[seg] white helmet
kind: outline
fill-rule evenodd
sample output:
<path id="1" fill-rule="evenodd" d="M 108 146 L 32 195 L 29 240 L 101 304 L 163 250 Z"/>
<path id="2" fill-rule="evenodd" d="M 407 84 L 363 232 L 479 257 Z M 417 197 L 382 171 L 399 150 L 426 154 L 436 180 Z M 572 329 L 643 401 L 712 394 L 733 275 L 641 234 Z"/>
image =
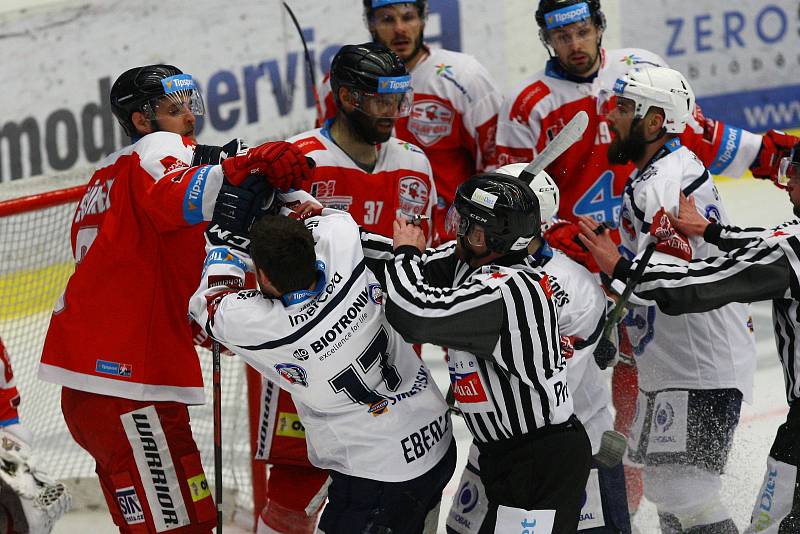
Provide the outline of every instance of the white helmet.
<path id="1" fill-rule="evenodd" d="M 542 170 L 533 178 L 529 185 L 536 195 L 538 199 L 540 207 L 541 220 L 543 225 L 549 225 L 552 221 L 559 208 L 560 196 L 559 189 L 552 178 L 546 171 Z M 498 173 L 519 177 L 523 170 L 527 167 L 528 163 L 512 163 L 499 168 L 495 171 Z"/>
<path id="2" fill-rule="evenodd" d="M 616 81 L 612 90 L 616 96 L 627 98 L 633 101 L 636 105 L 634 117 L 643 118 L 651 106 L 663 109 L 665 115 L 664 128 L 667 133 L 682 133 L 694 110 L 695 102 L 695 96 L 688 82 L 680 72 L 666 67 L 650 67 L 631 70 Z"/>

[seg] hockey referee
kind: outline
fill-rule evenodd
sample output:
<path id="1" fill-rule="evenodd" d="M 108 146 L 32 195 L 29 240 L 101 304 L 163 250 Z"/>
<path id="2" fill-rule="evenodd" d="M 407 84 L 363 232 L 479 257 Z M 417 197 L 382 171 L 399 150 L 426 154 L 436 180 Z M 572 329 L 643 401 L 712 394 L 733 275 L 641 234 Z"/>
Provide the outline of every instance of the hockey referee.
<path id="1" fill-rule="evenodd" d="M 583 490 L 588 477 L 591 453 L 588 436 L 575 415 L 567 383 L 567 364 L 560 350 L 557 316 L 547 276 L 539 268 L 526 266 L 527 244 L 541 232 L 538 200 L 529 186 L 516 177 L 494 173 L 479 173 L 460 185 L 448 217 L 448 228 L 458 239 L 422 254 L 425 240 L 421 229 L 400 219 L 394 223 L 395 259 L 387 265 L 387 319 L 408 341 L 449 346 L 449 367 L 454 395 L 480 451 L 481 476 L 490 507 L 480 532 L 513 532 L 536 525 L 536 533 L 574 533 L 577 528 Z"/>
<path id="2" fill-rule="evenodd" d="M 702 238 L 725 252 L 725 256 L 696 259 L 682 265 L 673 263 L 648 265 L 634 292 L 640 297 L 656 302 L 664 313 L 674 315 L 707 311 L 734 302 L 752 302 L 772 299 L 774 330 L 778 355 L 784 370 L 787 398 L 790 408 L 786 422 L 780 426 L 769 454 L 764 480 L 756 501 L 748 531 L 787 533 L 800 533 L 800 479 L 797 474 L 800 457 L 800 371 L 798 365 L 800 326 L 800 222 L 797 218 L 770 229 L 750 228 L 742 229 L 708 221 L 698 212 L 693 200 L 682 197 L 678 217 L 668 216 L 674 228 L 663 234 L 661 239 L 670 239 L 678 232 L 692 238 Z M 595 235 L 587 224 L 581 223 L 583 240 L 604 272 L 625 283 L 639 262 L 622 259 L 608 235 Z M 800 142 L 781 162 L 776 183 L 788 191 L 795 217 L 800 217 Z"/>

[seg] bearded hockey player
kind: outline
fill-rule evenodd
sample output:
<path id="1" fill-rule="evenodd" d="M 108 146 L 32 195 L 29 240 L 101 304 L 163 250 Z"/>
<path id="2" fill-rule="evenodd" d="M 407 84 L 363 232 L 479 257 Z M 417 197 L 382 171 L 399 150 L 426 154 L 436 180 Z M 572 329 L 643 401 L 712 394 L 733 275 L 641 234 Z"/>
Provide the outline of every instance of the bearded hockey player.
<path id="1" fill-rule="evenodd" d="M 28 429 L 21 422 L 17 410 L 20 400 L 7 351 L 0 339 L 0 532 L 11 534 L 48 534 L 58 519 L 69 510 L 71 499 L 70 493 L 62 483 L 53 480 L 39 468 L 36 461 L 32 456 L 31 442 L 33 437 Z"/>
<path id="2" fill-rule="evenodd" d="M 216 522 L 216 513 L 190 427 L 187 405 L 204 403 L 202 372 L 184 308 L 201 274 L 205 230 L 221 189 L 250 180 L 282 189 L 298 187 L 310 170 L 304 157 L 293 145 L 284 142 L 268 143 L 237 153 L 238 143 L 227 149 L 197 145 L 194 138 L 196 117 L 203 113 L 203 100 L 191 76 L 170 65 L 148 65 L 127 70 L 113 84 L 110 97 L 112 111 L 134 143 L 99 161 L 73 219 L 71 238 L 76 267 L 52 315 L 39 370 L 39 379 L 62 385 L 62 411 L 72 437 L 96 460 L 96 469 L 111 516 L 121 532 L 210 532 Z"/>
<path id="3" fill-rule="evenodd" d="M 577 217 L 588 216 L 617 228 L 623 188 L 634 168 L 632 164 L 609 161 L 606 153 L 613 136 L 602 110 L 598 108 L 598 92 L 611 90 L 614 82 L 629 70 L 653 66 L 667 66 L 663 59 L 650 51 L 638 48 L 606 49 L 601 46 L 606 22 L 599 0 L 540 0 L 535 15 L 540 37 L 550 56 L 545 68 L 524 81 L 507 95 L 498 116 L 497 135 L 498 164 L 531 161 L 580 109 L 589 115 L 589 125 L 583 137 L 546 169 L 561 189 L 561 204 L 558 216 L 564 222 L 549 229 L 546 236 L 549 243 L 596 272 L 591 256 L 575 242 Z M 703 116 L 699 108 L 695 109 L 680 137 L 681 143 L 695 153 L 711 173 L 739 177 L 750 168 L 756 177 L 767 178 L 775 174 L 779 160 L 798 140 L 794 137 L 774 130 L 760 136 Z M 621 361 L 614 369 L 613 390 L 617 429 L 627 434 L 634 415 L 637 384 L 635 368 Z M 634 352 L 638 353 L 645 349 L 651 324 L 628 318 Z M 627 469 L 631 510 L 635 512 L 641 493 L 641 480 L 634 470 Z"/>
<path id="4" fill-rule="evenodd" d="M 636 415 L 628 442 L 630 459 L 644 464 L 644 495 L 657 506 L 662 532 L 738 533 L 721 497 L 721 474 L 725 467 L 743 400 L 750 400 L 756 356 L 747 305 L 732 303 L 706 312 L 673 316 L 632 298 L 636 306 L 632 313 L 640 317 L 652 317 L 651 341 L 636 360 L 639 373 L 639 392 Z M 726 225 L 729 219 L 708 171 L 692 152 L 681 145 L 679 137 L 693 110 L 694 94 L 682 74 L 662 66 L 628 72 L 615 83 L 608 121 L 616 136 L 607 151 L 610 161 L 633 162 L 637 170 L 625 186 L 620 229 L 622 253 L 631 258 L 654 246 L 653 262 L 679 263 L 720 253 L 716 246 L 670 231 L 667 213 L 677 213 L 681 195 L 694 195 L 698 209 Z M 582 224 L 594 227 L 593 218 L 583 217 Z M 651 235 L 658 236 L 657 244 L 651 244 Z"/>
<path id="5" fill-rule="evenodd" d="M 575 413 L 584 426 L 591 441 L 593 455 L 600 451 L 602 435 L 613 428 L 613 419 L 610 411 L 611 399 L 610 391 L 593 358 L 593 353 L 605 322 L 607 300 L 595 277 L 582 266 L 557 249 L 552 248 L 541 235 L 533 239 L 528 249 L 531 253 L 526 260 L 529 265 L 541 267 L 548 277 L 557 309 L 561 347 L 567 360 L 567 371 Z M 612 468 L 594 461 L 585 490 L 585 498 L 577 531 L 595 534 L 631 533 L 622 463 L 617 462 Z M 474 443 L 470 450 L 468 463 L 462 475 L 447 521 L 447 532 L 463 534 L 479 534 L 488 506 L 485 490 L 480 480 L 479 453 Z M 559 207 L 559 188 L 544 170 L 534 178 L 530 186 L 538 198 L 543 228 L 550 224 Z M 499 168 L 496 172 L 518 177 L 526 164 L 516 163 Z"/>
<path id="6" fill-rule="evenodd" d="M 374 42 L 386 46 L 401 58 L 411 75 L 411 82 L 414 89 L 413 102 L 408 116 L 399 118 L 395 127 L 396 137 L 420 147 L 429 158 L 437 186 L 438 200 L 434 214 L 435 228 L 434 243 L 442 242 L 455 237 L 445 233 L 444 222 L 458 185 L 476 172 L 493 168 L 495 155 L 495 130 L 502 97 L 486 69 L 470 55 L 425 45 L 424 33 L 428 12 L 428 0 L 407 1 L 399 0 L 363 0 L 363 15 Z M 324 119 L 331 118 L 336 115 L 335 91 L 327 83 L 323 83 Z"/>
<path id="7" fill-rule="evenodd" d="M 415 146 L 391 136 L 396 120 L 408 115 L 412 100 L 411 80 L 402 61 L 391 51 L 380 44 L 367 43 L 360 45 L 345 45 L 333 59 L 330 78 L 337 104 L 337 114 L 321 128 L 299 134 L 288 140 L 315 162 L 311 181 L 303 185 L 323 206 L 348 211 L 361 228 L 387 236 L 391 235 L 392 223 L 399 214 L 410 219 L 421 215 L 427 236 L 431 236 L 430 221 L 436 201 L 436 193 L 427 156 Z M 324 485 L 328 477 L 327 472 L 312 466 L 308 461 L 303 429 L 294 429 L 289 422 L 299 419 L 290 394 L 262 378 L 262 406 L 266 406 L 261 423 L 268 437 L 258 451 L 270 466 L 266 489 L 266 501 L 259 518 L 258 533 L 309 533 L 313 531 L 324 500 Z"/>
<path id="8" fill-rule="evenodd" d="M 305 431 L 311 463 L 331 476 L 327 505 L 320 518 L 319 531 L 329 534 L 360 532 L 435 533 L 441 494 L 455 468 L 455 448 L 445 402 L 424 363 L 386 322 L 382 306 L 383 263 L 373 272 L 364 259 L 359 228 L 346 212 L 324 209 L 321 214 L 300 220 L 268 214 L 252 227 L 250 253 L 231 242 L 210 241 L 202 282 L 190 303 L 190 314 L 215 339 L 246 360 L 248 364 L 292 394 Z M 260 290 L 240 291 L 252 256 Z"/>

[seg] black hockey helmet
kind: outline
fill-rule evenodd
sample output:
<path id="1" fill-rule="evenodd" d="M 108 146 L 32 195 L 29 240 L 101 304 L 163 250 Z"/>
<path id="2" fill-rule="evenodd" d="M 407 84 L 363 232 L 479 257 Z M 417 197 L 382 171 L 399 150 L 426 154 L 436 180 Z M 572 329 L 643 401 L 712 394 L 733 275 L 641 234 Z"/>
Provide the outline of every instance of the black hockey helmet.
<path id="1" fill-rule="evenodd" d="M 339 93 L 340 87 L 348 87 L 356 93 L 357 106 L 371 115 L 377 116 L 363 108 L 365 96 L 388 95 L 398 95 L 404 98 L 397 99 L 398 109 L 392 116 L 406 116 L 410 108 L 412 97 L 411 78 L 403 61 L 393 52 L 382 44 L 371 42 L 358 45 L 344 45 L 333 59 L 330 72 L 330 82 L 336 105 L 341 108 Z"/>
<path id="2" fill-rule="evenodd" d="M 424 20 L 427 16 L 428 10 L 428 4 L 427 0 L 418 0 L 414 1 L 406 0 L 363 0 L 364 16 L 367 21 L 371 21 L 375 10 L 379 8 L 394 4 L 414 4 L 418 11 L 420 18 Z"/>
<path id="3" fill-rule="evenodd" d="M 188 102 L 189 110 L 196 116 L 203 115 L 204 111 L 203 101 L 198 89 L 190 75 L 184 73 L 175 66 L 163 64 L 136 67 L 128 70 L 118 77 L 110 90 L 110 100 L 112 111 L 128 136 L 132 137 L 139 135 L 131 119 L 132 114 L 137 111 L 145 114 L 151 121 L 155 122 L 155 108 L 159 100 L 165 96 L 172 96 L 182 103 Z"/>
<path id="4" fill-rule="evenodd" d="M 540 208 L 537 196 L 526 183 L 513 176 L 491 172 L 487 172 L 474 175 L 458 187 L 453 204 L 447 217 L 446 225 L 448 232 L 454 232 L 461 238 L 469 235 L 475 225 L 483 229 L 485 242 L 489 250 L 502 254 L 526 248 L 530 241 L 541 234 Z"/>
<path id="5" fill-rule="evenodd" d="M 791 179 L 800 180 L 800 142 L 798 142 L 792 149 L 789 155 L 781 159 L 779 166 L 778 179 L 778 183 L 782 185 L 787 185 Z"/>
<path id="6" fill-rule="evenodd" d="M 538 8 L 535 13 L 535 17 L 540 30 L 540 35 L 545 41 L 547 31 L 553 28 L 590 18 L 601 31 L 605 29 L 606 21 L 600 5 L 600 0 L 540 0 Z"/>

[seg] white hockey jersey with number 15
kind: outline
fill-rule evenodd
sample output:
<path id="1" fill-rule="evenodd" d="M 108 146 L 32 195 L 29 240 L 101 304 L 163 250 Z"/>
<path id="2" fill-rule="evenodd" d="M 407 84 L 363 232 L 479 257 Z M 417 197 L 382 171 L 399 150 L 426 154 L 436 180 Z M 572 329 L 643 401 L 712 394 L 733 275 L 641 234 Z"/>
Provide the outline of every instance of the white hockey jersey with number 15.
<path id="1" fill-rule="evenodd" d="M 690 389 L 710 389 L 735 388 L 741 391 L 745 401 L 750 402 L 756 358 L 755 345 L 748 304 L 732 303 L 708 312 L 671 316 L 662 312 L 655 306 L 633 306 L 625 321 L 636 355 L 640 389 L 653 391 L 671 388 Z M 621 249 L 629 257 L 640 254 L 645 250 L 651 225 L 661 225 L 666 217 L 661 210 L 677 215 L 680 193 L 693 197 L 698 210 L 708 218 L 712 218 L 723 224 L 729 224 L 729 219 L 710 174 L 692 151 L 682 146 L 677 138 L 669 142 L 647 167 L 630 178 L 625 186 L 620 223 Z M 719 249 L 699 238 L 676 237 L 665 241 L 660 240 L 651 261 L 677 263 L 691 259 L 721 255 Z"/>
<path id="2" fill-rule="evenodd" d="M 244 278 L 245 260 L 223 246 L 209 249 L 201 285 L 190 301 L 190 315 L 207 331 L 261 373 L 291 393 L 306 431 L 309 459 L 315 466 L 354 476 L 388 482 L 407 481 L 425 473 L 443 457 L 453 439 L 445 402 L 424 363 L 386 322 L 382 306 L 382 291 L 377 279 L 365 264 L 358 227 L 347 213 L 326 209 L 323 215 L 304 220 L 314 237 L 319 277 L 314 291 L 272 299 L 255 290 L 220 292 L 220 287 L 208 288 L 208 280 Z"/>

